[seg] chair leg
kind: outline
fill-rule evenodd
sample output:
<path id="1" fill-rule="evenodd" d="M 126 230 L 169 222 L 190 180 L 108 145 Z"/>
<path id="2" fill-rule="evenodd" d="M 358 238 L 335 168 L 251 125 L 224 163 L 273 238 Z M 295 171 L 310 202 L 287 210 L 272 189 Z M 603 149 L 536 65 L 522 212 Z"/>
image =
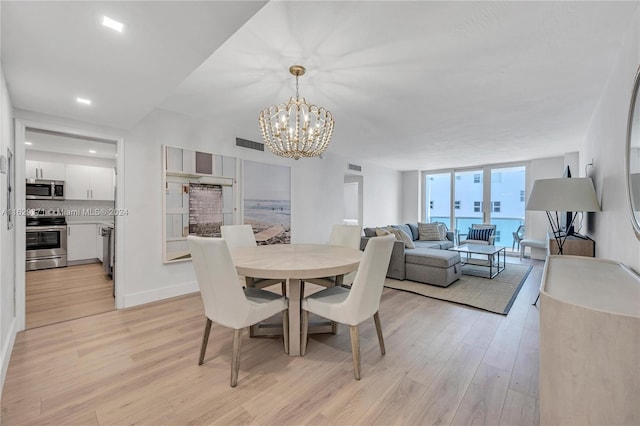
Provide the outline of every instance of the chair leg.
<path id="1" fill-rule="evenodd" d="M 234 329 L 233 342 L 233 348 L 231 368 L 231 387 L 235 387 L 237 385 L 239 369 L 240 365 L 240 352 L 242 329 Z"/>
<path id="2" fill-rule="evenodd" d="M 287 292 L 286 281 L 282 281 L 281 284 L 281 292 L 284 298 L 285 296 L 286 298 Z"/>
<path id="3" fill-rule="evenodd" d="M 352 350 L 352 354 L 354 370 L 354 376 L 356 380 L 360 380 L 361 375 L 360 374 L 360 353 L 359 340 L 358 325 L 350 326 L 350 333 Z"/>
<path id="4" fill-rule="evenodd" d="M 283 326 L 283 330 L 284 350 L 287 355 L 289 352 L 289 313 L 288 309 L 287 309 L 283 311 L 283 320 L 282 318 Z"/>
<path id="5" fill-rule="evenodd" d="M 374 314 L 374 320 L 377 334 L 382 355 L 386 353 L 383 336 L 382 332 L 380 319 L 379 315 L 379 311 Z"/>
<path id="6" fill-rule="evenodd" d="M 304 310 L 302 310 L 302 323 L 301 328 L 302 326 L 301 348 L 301 356 L 305 356 L 306 352 L 307 343 L 308 335 L 309 313 L 308 311 Z"/>
<path id="7" fill-rule="evenodd" d="M 199 363 L 197 364 L 201 365 L 203 364 L 207 345 L 208 343 L 212 322 L 213 321 L 208 318 L 206 318 L 205 328 L 204 333 L 202 344 L 200 352 Z"/>

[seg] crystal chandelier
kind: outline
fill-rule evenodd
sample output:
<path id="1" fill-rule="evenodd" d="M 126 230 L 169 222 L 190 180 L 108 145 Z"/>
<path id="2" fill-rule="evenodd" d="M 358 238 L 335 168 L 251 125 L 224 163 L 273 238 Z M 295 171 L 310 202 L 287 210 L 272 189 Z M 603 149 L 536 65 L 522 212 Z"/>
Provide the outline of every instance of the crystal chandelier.
<path id="1" fill-rule="evenodd" d="M 311 157 L 320 156 L 326 149 L 330 141 L 334 126 L 333 115 L 323 107 L 311 105 L 303 98 L 299 99 L 298 77 L 304 75 L 306 69 L 300 65 L 292 65 L 289 69 L 290 73 L 296 77 L 296 98 L 290 98 L 287 103 L 271 106 L 260 112 L 258 120 L 265 143 L 272 152 L 281 157 L 298 159 L 302 157 Z"/>

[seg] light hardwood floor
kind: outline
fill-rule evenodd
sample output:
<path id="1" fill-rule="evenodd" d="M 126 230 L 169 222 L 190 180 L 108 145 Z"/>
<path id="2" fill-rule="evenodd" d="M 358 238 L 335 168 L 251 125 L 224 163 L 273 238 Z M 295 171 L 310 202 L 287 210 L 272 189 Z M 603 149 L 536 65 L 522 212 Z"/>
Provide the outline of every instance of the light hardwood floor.
<path id="1" fill-rule="evenodd" d="M 204 366 L 198 366 L 199 347 L 205 322 L 201 300 L 196 294 L 24 331 L 17 336 L 1 401 L 3 425 L 53 424 L 57 425 L 158 424 L 287 424 L 388 425 L 395 424 L 434 425 L 439 424 L 538 425 L 538 308 L 531 305 L 537 294 L 543 262 L 523 260 L 535 265 L 508 316 L 503 316 L 391 289 L 383 291 L 380 313 L 387 351 L 385 357 L 380 354 L 373 319 L 360 326 L 362 381 L 353 378 L 348 328 L 341 327 L 337 335 L 311 335 L 305 358 L 285 356 L 280 338 L 243 338 L 241 364 L 238 387 L 229 388 L 232 330 L 213 324 Z"/>
<path id="2" fill-rule="evenodd" d="M 112 290 L 113 281 L 104 274 L 101 263 L 93 263 L 82 265 L 34 271 L 30 271 L 25 274 L 26 292 L 26 328 L 28 329 L 115 310 L 115 305 Z"/>

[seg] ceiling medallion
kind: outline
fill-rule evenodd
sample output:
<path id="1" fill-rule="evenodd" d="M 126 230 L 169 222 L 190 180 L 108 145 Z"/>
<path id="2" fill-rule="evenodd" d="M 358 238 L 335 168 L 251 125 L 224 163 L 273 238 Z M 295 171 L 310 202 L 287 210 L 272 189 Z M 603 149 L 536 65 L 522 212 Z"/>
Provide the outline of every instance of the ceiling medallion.
<path id="1" fill-rule="evenodd" d="M 287 103 L 271 106 L 260 112 L 258 120 L 265 144 L 275 154 L 282 157 L 297 159 L 304 157 L 313 157 L 320 156 L 326 149 L 330 141 L 334 126 L 333 115 L 323 107 L 309 104 L 304 98 L 299 98 L 298 78 L 304 74 L 306 70 L 302 65 L 292 65 L 288 70 L 296 79 L 296 98 L 291 97 Z"/>

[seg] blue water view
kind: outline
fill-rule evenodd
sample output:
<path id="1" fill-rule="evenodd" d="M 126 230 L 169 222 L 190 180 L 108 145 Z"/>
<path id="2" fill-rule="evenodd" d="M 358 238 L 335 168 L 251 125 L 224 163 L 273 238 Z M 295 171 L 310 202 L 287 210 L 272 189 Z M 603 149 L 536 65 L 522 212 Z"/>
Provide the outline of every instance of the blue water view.
<path id="1" fill-rule="evenodd" d="M 282 225 L 285 227 L 290 227 L 290 200 L 262 200 L 244 199 L 244 218 L 269 224 L 276 225 Z"/>

